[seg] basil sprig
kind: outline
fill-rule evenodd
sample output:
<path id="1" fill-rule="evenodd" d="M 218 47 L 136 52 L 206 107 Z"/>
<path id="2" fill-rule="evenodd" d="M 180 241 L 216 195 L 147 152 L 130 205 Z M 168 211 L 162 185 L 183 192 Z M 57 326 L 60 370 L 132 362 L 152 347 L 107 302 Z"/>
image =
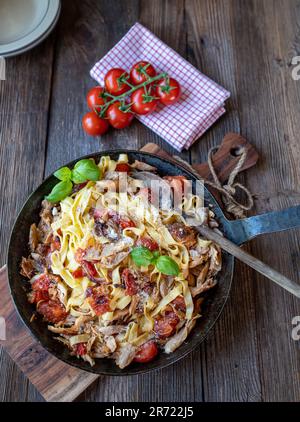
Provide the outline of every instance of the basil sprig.
<path id="1" fill-rule="evenodd" d="M 86 182 L 88 180 L 95 181 L 99 180 L 100 176 L 100 168 L 96 165 L 94 161 L 89 159 L 84 159 L 77 162 L 74 167 L 71 174 L 71 178 L 74 183 L 78 184 Z"/>
<path id="2" fill-rule="evenodd" d="M 147 248 L 142 246 L 132 248 L 131 254 L 130 254 L 134 262 L 138 266 L 147 266 L 151 264 L 155 265 L 158 270 L 162 273 L 168 275 L 172 275 L 177 276 L 179 273 L 179 267 L 177 263 L 170 257 L 166 255 L 160 255 L 158 251 L 152 252 Z"/>
<path id="3" fill-rule="evenodd" d="M 58 202 L 62 200 L 71 194 L 73 187 L 73 183 L 78 184 L 83 183 L 89 181 L 96 181 L 100 179 L 102 175 L 99 167 L 98 167 L 93 159 L 84 159 L 77 162 L 72 170 L 67 167 L 63 167 L 57 170 L 54 174 L 55 177 L 61 181 L 55 185 L 49 195 L 44 198 L 53 203 Z"/>

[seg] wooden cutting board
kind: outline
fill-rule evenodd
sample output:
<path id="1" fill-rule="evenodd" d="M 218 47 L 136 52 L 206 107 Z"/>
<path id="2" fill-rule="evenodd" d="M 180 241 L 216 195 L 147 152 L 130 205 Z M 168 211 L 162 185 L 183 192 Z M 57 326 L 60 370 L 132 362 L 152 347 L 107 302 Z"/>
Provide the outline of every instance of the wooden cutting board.
<path id="1" fill-rule="evenodd" d="M 66 364 L 49 354 L 32 336 L 17 314 L 9 292 L 6 268 L 5 266 L 0 269 L 0 318 L 0 325 L 5 319 L 6 327 L 6 340 L 0 339 L 0 343 L 13 360 L 36 388 L 46 401 L 68 402 L 74 400 L 89 386 L 98 378 L 98 375 L 92 374 L 72 367 Z M 258 155 L 254 147 L 238 134 L 230 133 L 225 136 L 219 149 L 213 157 L 213 162 L 220 180 L 224 183 L 238 160 L 237 155 L 240 147 L 243 146 L 247 149 L 248 155 L 243 167 L 241 171 L 251 167 L 255 165 L 258 159 Z M 140 150 L 161 156 L 174 159 L 163 150 L 157 144 L 147 144 Z M 192 165 L 202 178 L 210 179 L 209 169 L 206 163 Z M 3 334 L 0 326 L 0 336 Z"/>

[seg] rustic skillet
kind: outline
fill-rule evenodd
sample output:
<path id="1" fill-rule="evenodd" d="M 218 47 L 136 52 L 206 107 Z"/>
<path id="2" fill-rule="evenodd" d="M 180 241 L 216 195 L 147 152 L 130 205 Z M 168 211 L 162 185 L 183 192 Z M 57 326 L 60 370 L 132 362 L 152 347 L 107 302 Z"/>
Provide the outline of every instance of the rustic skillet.
<path id="1" fill-rule="evenodd" d="M 45 195 L 49 193 L 57 180 L 53 175 L 46 179 L 28 199 L 21 210 L 14 225 L 11 235 L 8 251 L 7 267 L 11 294 L 20 317 L 44 348 L 58 358 L 69 364 L 93 373 L 109 375 L 127 375 L 143 373 L 151 370 L 165 367 L 184 357 L 202 342 L 217 320 L 226 302 L 230 290 L 234 266 L 234 258 L 225 252 L 223 254 L 223 265 L 218 280 L 218 284 L 215 288 L 208 292 L 202 312 L 203 316 L 199 321 L 185 343 L 180 346 L 174 353 L 167 355 L 162 353 L 152 362 L 145 364 L 134 363 L 121 371 L 111 359 L 97 359 L 94 367 L 83 361 L 69 355 L 68 351 L 61 343 L 54 339 L 54 335 L 47 329 L 47 324 L 39 317 L 30 322 L 34 307 L 27 301 L 26 292 L 28 285 L 19 273 L 20 257 L 28 255 L 28 237 L 30 225 L 39 220 L 39 214 L 40 204 Z M 239 246 L 248 240 L 260 234 L 300 227 L 300 207 L 295 207 L 285 210 L 261 215 L 238 221 L 230 221 L 226 219 L 218 204 L 210 192 L 205 188 L 205 204 L 211 204 L 225 236 Z M 132 163 L 135 159 L 146 162 L 156 167 L 160 175 L 184 175 L 195 183 L 196 177 L 181 165 L 155 155 L 137 151 L 115 150 L 89 155 L 83 158 L 91 157 L 98 161 L 102 155 L 109 155 L 115 160 L 120 153 L 127 153 Z M 80 159 L 66 164 L 71 168 Z"/>

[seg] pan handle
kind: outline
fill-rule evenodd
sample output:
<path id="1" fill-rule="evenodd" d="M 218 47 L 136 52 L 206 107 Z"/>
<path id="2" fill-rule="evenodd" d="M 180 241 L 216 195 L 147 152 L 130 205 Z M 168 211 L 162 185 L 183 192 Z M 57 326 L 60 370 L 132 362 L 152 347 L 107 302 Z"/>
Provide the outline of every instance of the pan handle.
<path id="1" fill-rule="evenodd" d="M 232 241 L 237 244 L 240 245 L 253 238 L 259 235 L 269 233 L 277 232 L 294 228 L 300 227 L 300 205 L 292 207 L 283 210 L 270 212 L 240 220 L 228 221 L 229 234 Z"/>

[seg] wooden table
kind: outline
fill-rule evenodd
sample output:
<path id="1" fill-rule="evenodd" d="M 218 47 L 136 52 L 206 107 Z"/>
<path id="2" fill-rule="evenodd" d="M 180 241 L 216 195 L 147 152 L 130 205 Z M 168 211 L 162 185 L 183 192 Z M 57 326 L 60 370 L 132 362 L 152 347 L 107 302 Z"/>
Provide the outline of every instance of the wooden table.
<path id="1" fill-rule="evenodd" d="M 298 1 L 247 0 L 233 1 L 209 0 L 156 0 L 148 1 L 130 0 L 96 1 L 63 1 L 62 13 L 57 27 L 50 37 L 38 47 L 21 56 L 7 60 L 7 81 L 0 81 L 0 151 L 1 191 L 0 218 L 1 265 L 5 263 L 6 247 L 10 229 L 21 205 L 29 193 L 38 186 L 45 176 L 64 163 L 85 154 L 111 148 L 138 148 L 150 141 L 163 145 L 169 152 L 173 151 L 152 132 L 136 121 L 128 130 L 110 132 L 99 141 L 83 135 L 80 119 L 86 109 L 85 94 L 94 83 L 89 76 L 89 70 L 96 60 L 105 54 L 137 20 L 141 22 L 203 72 L 227 88 L 232 94 L 226 115 L 182 157 L 191 161 L 206 160 L 208 149 L 219 142 L 226 131 L 239 131 L 256 146 L 261 156 L 258 166 L 240 178 L 257 196 L 255 213 L 278 209 L 300 203 L 300 141 L 300 82 L 292 79 L 291 57 L 300 55 L 300 6 Z M 300 313 L 299 301 L 242 264 L 237 263 L 231 296 L 220 319 L 208 339 L 193 353 L 173 366 L 151 374 L 127 378 L 102 377 L 79 399 L 89 401 L 300 401 L 300 342 L 292 339 L 292 318 Z M 271 235 L 253 240 L 247 247 L 250 252 L 294 280 L 299 280 L 300 268 L 299 253 L 300 243 L 299 230 Z M 4 352 L 0 350 L 0 401 L 38 401 L 42 399 Z"/>

